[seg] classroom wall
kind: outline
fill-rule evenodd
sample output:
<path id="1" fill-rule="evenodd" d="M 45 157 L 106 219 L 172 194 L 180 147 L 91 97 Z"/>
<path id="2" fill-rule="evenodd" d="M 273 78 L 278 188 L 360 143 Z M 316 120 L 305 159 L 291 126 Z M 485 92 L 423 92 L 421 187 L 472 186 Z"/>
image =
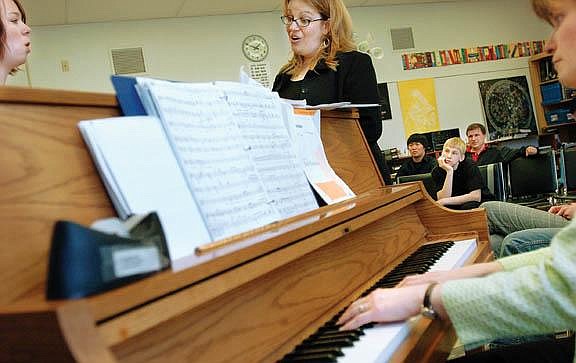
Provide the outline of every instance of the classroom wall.
<path id="1" fill-rule="evenodd" d="M 270 53 L 266 61 L 269 66 L 271 81 L 279 68 L 288 59 L 289 47 L 277 12 L 251 14 L 72 25 L 34 27 L 32 35 L 33 51 L 29 59 L 28 70 L 9 80 L 9 84 L 39 87 L 112 92 L 109 79 L 112 69 L 109 51 L 113 48 L 143 46 L 148 69 L 148 76 L 194 82 L 217 80 L 237 80 L 240 66 L 246 63 L 241 50 L 241 41 L 245 36 L 255 33 L 263 35 L 270 43 Z M 382 47 L 385 54 L 382 59 L 373 59 L 379 82 L 388 82 L 391 101 L 393 119 L 384 121 L 384 134 L 379 142 L 383 148 L 396 147 L 405 150 L 405 138 L 397 90 L 397 81 L 424 78 L 435 78 L 438 110 L 441 128 L 460 127 L 462 136 L 467 123 L 484 121 L 477 82 L 481 80 L 528 74 L 527 58 L 514 59 L 409 71 L 403 71 L 400 55 L 405 52 L 427 51 L 513 42 L 546 39 L 550 28 L 532 14 L 528 0 L 470 0 L 466 1 L 356 8 L 350 9 L 359 41 L 371 38 L 370 45 Z M 411 26 L 414 32 L 415 48 L 407 51 L 392 51 L 389 29 Z M 70 72 L 61 72 L 61 60 L 69 61 Z"/>

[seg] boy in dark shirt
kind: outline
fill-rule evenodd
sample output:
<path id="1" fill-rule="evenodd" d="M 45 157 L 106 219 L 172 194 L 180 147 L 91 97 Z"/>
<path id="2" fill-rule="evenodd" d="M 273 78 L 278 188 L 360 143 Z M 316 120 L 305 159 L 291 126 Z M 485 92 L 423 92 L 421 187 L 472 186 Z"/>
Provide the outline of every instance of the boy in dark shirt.
<path id="1" fill-rule="evenodd" d="M 437 188 L 437 197 L 438 203 L 449 208 L 456 209 L 468 209 L 477 208 L 482 201 L 482 190 L 485 189 L 479 169 L 471 160 L 465 157 L 466 145 L 461 139 L 456 137 L 447 140 L 444 144 L 442 154 L 438 159 L 438 166 L 432 172 L 432 176 Z"/>
<path id="2" fill-rule="evenodd" d="M 397 176 L 404 176 L 429 173 L 431 172 L 433 168 L 437 166 L 437 163 L 435 158 L 426 154 L 427 138 L 423 135 L 415 133 L 410 136 L 407 141 L 408 149 L 411 155 L 411 159 L 405 162 L 401 167 L 397 173 Z"/>

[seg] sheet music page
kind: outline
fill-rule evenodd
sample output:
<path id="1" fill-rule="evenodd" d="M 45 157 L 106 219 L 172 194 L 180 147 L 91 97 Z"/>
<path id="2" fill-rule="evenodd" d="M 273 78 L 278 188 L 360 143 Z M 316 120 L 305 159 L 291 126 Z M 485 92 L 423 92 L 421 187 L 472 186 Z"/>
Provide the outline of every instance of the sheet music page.
<path id="1" fill-rule="evenodd" d="M 127 213 L 134 214 L 145 214 L 151 211 L 156 211 L 160 218 L 165 232 L 172 262 L 189 255 L 193 255 L 196 247 L 211 242 L 210 236 L 195 202 L 183 178 L 182 173 L 164 133 L 160 122 L 157 118 L 146 116 L 138 117 L 123 117 L 83 121 L 78 124 L 83 134 L 89 134 L 90 145 L 97 147 L 99 154 L 97 165 L 104 165 L 108 173 L 101 178 L 108 178 L 108 182 L 115 185 L 112 190 L 126 203 Z"/>
<path id="2" fill-rule="evenodd" d="M 320 110 L 313 110 L 299 109 L 295 108 L 293 113 L 292 122 L 294 122 L 295 137 L 294 144 L 297 150 L 297 153 L 303 161 L 305 166 L 305 171 L 309 181 L 326 203 L 331 204 L 345 200 L 355 196 L 354 192 L 348 186 L 334 171 L 329 165 L 316 124 L 320 124 Z"/>
<path id="3" fill-rule="evenodd" d="M 284 123 L 281 104 L 277 95 L 260 86 L 251 86 L 244 84 L 229 82 L 217 82 L 216 86 L 223 90 L 231 107 L 232 115 L 240 131 L 245 147 L 248 152 L 261 179 L 271 205 L 278 210 L 283 219 L 318 208 L 316 201 L 304 172 L 304 166 L 296 155 L 287 129 Z"/>
<path id="4" fill-rule="evenodd" d="M 154 116 L 159 118 L 160 116 L 153 99 L 148 89 L 148 85 L 158 81 L 153 79 L 144 77 L 135 77 L 137 83 L 135 86 L 136 91 L 146 112 L 150 116 Z"/>
<path id="5" fill-rule="evenodd" d="M 98 139 L 95 131 L 97 123 L 90 121 L 80 121 L 78 127 L 93 159 L 101 179 L 116 211 L 120 218 L 124 220 L 130 216 L 132 212 L 122 192 L 111 167 L 106 159 L 102 150 L 98 143 Z"/>
<path id="6" fill-rule="evenodd" d="M 211 84 L 191 84 L 154 81 L 147 85 L 161 117 L 164 128 L 176 155 L 189 187 L 204 217 L 205 222 L 213 240 L 223 239 L 267 224 L 280 219 L 280 215 L 267 203 L 267 196 L 254 166 L 247 152 L 240 136 L 240 132 L 234 121 L 223 92 Z"/>

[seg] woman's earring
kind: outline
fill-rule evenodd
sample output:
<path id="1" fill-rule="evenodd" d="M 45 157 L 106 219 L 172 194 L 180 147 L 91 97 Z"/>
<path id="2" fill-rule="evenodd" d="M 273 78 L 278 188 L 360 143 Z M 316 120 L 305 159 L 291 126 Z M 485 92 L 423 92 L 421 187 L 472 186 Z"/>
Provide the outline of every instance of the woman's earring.
<path id="1" fill-rule="evenodd" d="M 330 40 L 327 36 L 325 39 L 324 37 L 323 46 L 324 48 L 328 48 L 330 44 Z"/>

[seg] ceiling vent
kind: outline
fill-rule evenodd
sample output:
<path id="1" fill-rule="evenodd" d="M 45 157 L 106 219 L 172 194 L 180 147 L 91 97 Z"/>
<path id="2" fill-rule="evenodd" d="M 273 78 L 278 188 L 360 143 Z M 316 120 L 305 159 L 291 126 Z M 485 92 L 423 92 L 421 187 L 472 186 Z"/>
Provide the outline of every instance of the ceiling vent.
<path id="1" fill-rule="evenodd" d="M 399 28 L 390 30 L 392 42 L 392 46 L 393 50 L 398 50 L 409 49 L 414 48 L 414 40 L 411 26 L 407 28 Z"/>
<path id="2" fill-rule="evenodd" d="M 146 69 L 142 47 L 137 47 L 135 48 L 131 48 L 111 49 L 111 53 L 113 69 L 115 75 L 120 75 L 140 73 L 145 73 Z"/>

